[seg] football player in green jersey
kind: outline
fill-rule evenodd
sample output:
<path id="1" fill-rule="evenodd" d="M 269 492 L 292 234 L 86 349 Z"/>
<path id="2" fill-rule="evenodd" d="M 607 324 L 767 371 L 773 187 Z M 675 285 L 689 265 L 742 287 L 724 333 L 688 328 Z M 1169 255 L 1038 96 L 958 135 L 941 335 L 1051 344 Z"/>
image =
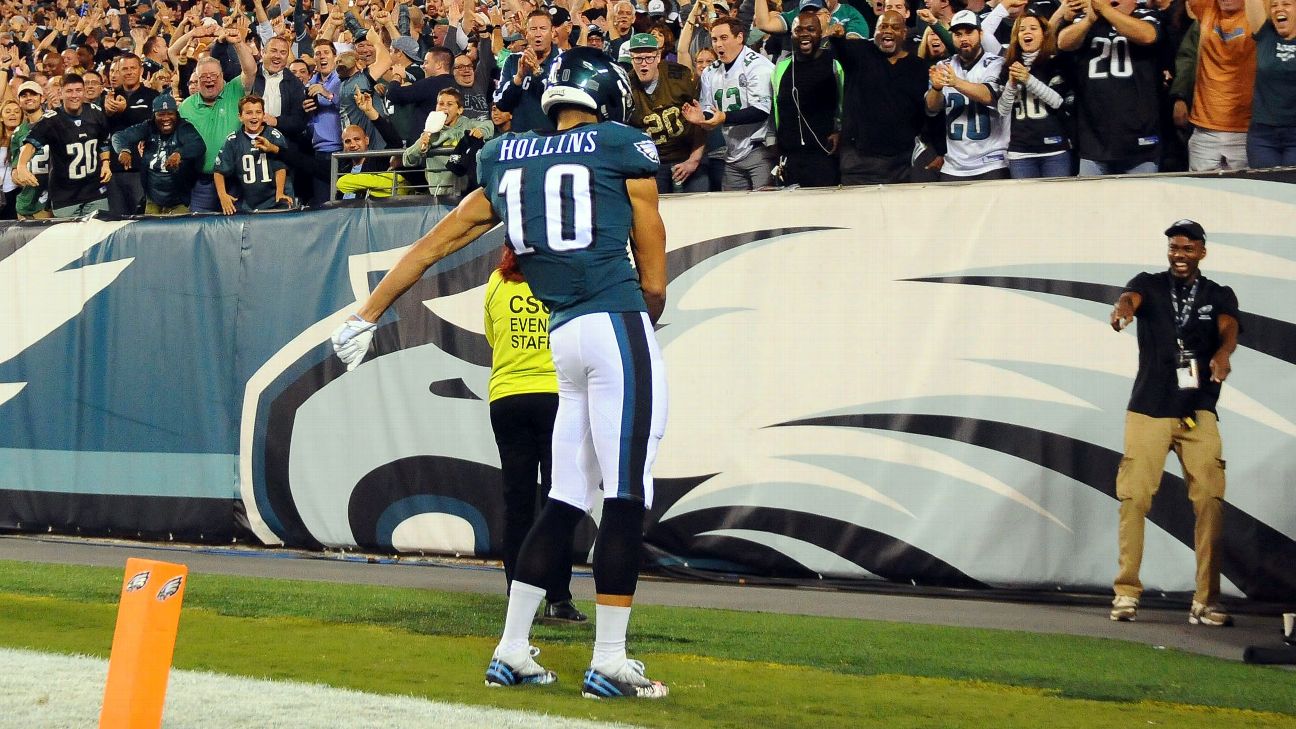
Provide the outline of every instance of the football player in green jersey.
<path id="1" fill-rule="evenodd" d="M 668 687 L 645 676 L 643 663 L 626 657 L 626 633 L 637 580 L 644 514 L 653 499 L 651 469 L 667 418 L 666 376 L 652 326 L 664 311 L 666 283 L 665 228 L 657 208 L 657 152 L 651 138 L 623 123 L 630 114 L 631 92 L 626 72 L 596 49 L 575 47 L 555 60 L 540 102 L 557 131 L 506 133 L 488 142 L 478 155 L 480 188 L 411 247 L 360 308 L 333 333 L 337 356 L 352 369 L 364 358 L 380 315 L 432 265 L 504 221 L 506 236 L 535 295 L 550 309 L 550 343 L 558 378 L 560 402 L 554 428 L 552 486 L 547 503 L 523 545 L 515 567 L 503 634 L 485 674 L 487 687 L 554 683 L 557 675 L 537 663 L 529 638 L 532 621 L 552 579 L 568 566 L 576 527 L 600 497 L 604 499 L 593 564 L 596 593 L 596 635 L 592 660 L 582 683 L 582 695 L 593 698 L 662 698 Z M 635 266 L 625 251 L 630 240 Z"/>

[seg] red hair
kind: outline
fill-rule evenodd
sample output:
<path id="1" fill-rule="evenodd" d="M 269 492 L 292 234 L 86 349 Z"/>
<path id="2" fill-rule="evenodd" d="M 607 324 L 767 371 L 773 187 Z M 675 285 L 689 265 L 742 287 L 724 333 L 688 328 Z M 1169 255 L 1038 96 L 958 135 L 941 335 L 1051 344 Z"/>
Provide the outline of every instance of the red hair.
<path id="1" fill-rule="evenodd" d="M 503 248 L 501 259 L 496 269 L 507 282 L 519 283 L 525 280 L 518 264 L 516 256 L 512 248 L 506 244 Z"/>

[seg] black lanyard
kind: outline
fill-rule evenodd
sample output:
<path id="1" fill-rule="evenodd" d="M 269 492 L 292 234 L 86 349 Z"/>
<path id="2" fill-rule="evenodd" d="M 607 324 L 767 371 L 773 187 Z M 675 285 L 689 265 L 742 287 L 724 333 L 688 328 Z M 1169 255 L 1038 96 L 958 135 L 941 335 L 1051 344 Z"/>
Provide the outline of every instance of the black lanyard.
<path id="1" fill-rule="evenodd" d="M 1186 296 L 1181 302 L 1177 285 L 1171 280 L 1172 311 L 1174 316 L 1177 334 L 1182 346 L 1182 341 L 1187 324 L 1191 320 L 1200 278 L 1196 278 Z"/>

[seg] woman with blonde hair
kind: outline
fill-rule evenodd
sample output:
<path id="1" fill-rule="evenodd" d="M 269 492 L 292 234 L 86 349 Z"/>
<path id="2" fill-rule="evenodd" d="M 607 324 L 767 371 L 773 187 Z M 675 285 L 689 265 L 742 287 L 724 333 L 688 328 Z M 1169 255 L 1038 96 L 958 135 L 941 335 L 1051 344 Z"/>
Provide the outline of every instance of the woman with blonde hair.
<path id="1" fill-rule="evenodd" d="M 943 39 L 930 26 L 923 31 L 917 52 L 918 57 L 926 61 L 930 65 L 949 57 L 949 50 Z"/>
<path id="2" fill-rule="evenodd" d="M 1046 17 L 1028 9 L 1014 23 L 1009 44 L 1006 49 L 1003 75 L 1000 80 L 1003 90 L 997 105 L 998 112 L 1010 120 L 1011 128 L 1008 155 L 1011 176 L 1015 179 L 1070 176 L 1072 172 L 1071 145 L 1067 128 L 1065 109 L 1069 95 L 1062 66 L 1057 60 L 1056 38 Z"/>
<path id="3" fill-rule="evenodd" d="M 22 123 L 24 116 L 18 103 L 13 97 L 7 97 L 0 104 L 0 189 L 3 193 L 3 205 L 0 209 L 0 220 L 16 220 L 16 201 L 20 188 L 13 180 L 12 160 L 10 158 L 10 145 L 16 131 Z"/>

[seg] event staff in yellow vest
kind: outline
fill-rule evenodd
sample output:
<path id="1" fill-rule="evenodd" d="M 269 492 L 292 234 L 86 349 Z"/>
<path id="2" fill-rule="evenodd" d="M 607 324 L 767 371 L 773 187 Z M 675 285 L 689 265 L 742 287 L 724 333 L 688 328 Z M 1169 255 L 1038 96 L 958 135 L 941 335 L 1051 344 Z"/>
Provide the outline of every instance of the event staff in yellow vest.
<path id="1" fill-rule="evenodd" d="M 709 181 L 704 169 L 699 169 L 705 150 L 706 132 L 684 119 L 683 109 L 686 104 L 698 101 L 699 84 L 691 69 L 683 65 L 662 60 L 661 51 L 657 37 L 650 33 L 640 33 L 632 36 L 623 47 L 634 73 L 630 76 L 634 103 L 630 124 L 644 131 L 656 145 L 661 165 L 656 176 L 658 191 L 663 194 L 674 191 L 703 192 L 709 191 Z"/>
<path id="2" fill-rule="evenodd" d="M 511 585 L 519 551 L 550 488 L 552 465 L 551 451 L 553 428 L 558 406 L 558 383 L 548 339 L 549 316 L 547 308 L 534 296 L 519 267 L 512 249 L 506 248 L 497 269 L 492 272 L 487 283 L 484 312 L 485 333 L 492 350 L 492 368 L 489 384 L 490 417 L 501 462 L 504 505 L 503 560 L 507 585 Z M 587 619 L 571 602 L 569 560 L 546 586 L 545 620 L 581 622 Z"/>
<path id="3" fill-rule="evenodd" d="M 836 157 L 841 121 L 843 90 L 843 70 L 832 54 L 821 47 L 822 31 L 819 8 L 806 2 L 792 23 L 793 54 L 776 64 L 772 80 L 774 102 L 773 113 L 775 136 L 782 159 L 782 180 L 785 185 L 795 184 L 805 187 L 837 186 L 839 179 L 839 167 Z"/>
<path id="4" fill-rule="evenodd" d="M 711 28 L 713 46 L 719 60 L 702 74 L 700 104 L 689 104 L 684 108 L 686 120 L 708 131 L 717 127 L 722 130 L 727 148 L 723 190 L 754 190 L 770 185 L 776 150 L 766 145 L 766 138 L 769 134 L 773 64 L 763 56 L 745 45 L 746 26 L 734 18 L 721 18 Z"/>
<path id="5" fill-rule="evenodd" d="M 1145 518 L 1161 483 L 1166 455 L 1172 451 L 1179 457 L 1195 516 L 1196 589 L 1188 618 L 1190 625 L 1224 626 L 1231 624 L 1231 616 L 1217 605 L 1220 588 L 1218 541 L 1222 530 L 1225 469 L 1215 407 L 1224 382 L 1232 370 L 1230 360 L 1240 333 L 1238 300 L 1232 289 L 1202 277 L 1199 264 L 1206 255 L 1206 234 L 1200 223 L 1180 219 L 1167 228 L 1169 271 L 1140 273 L 1127 284 L 1110 315 L 1111 326 L 1118 332 L 1137 317 L 1139 368 L 1125 417 L 1125 451 L 1116 476 L 1116 495 L 1120 502 L 1118 535 L 1119 563 L 1110 618 L 1115 621 L 1134 621 L 1143 586 L 1139 579 L 1144 543 Z"/>

